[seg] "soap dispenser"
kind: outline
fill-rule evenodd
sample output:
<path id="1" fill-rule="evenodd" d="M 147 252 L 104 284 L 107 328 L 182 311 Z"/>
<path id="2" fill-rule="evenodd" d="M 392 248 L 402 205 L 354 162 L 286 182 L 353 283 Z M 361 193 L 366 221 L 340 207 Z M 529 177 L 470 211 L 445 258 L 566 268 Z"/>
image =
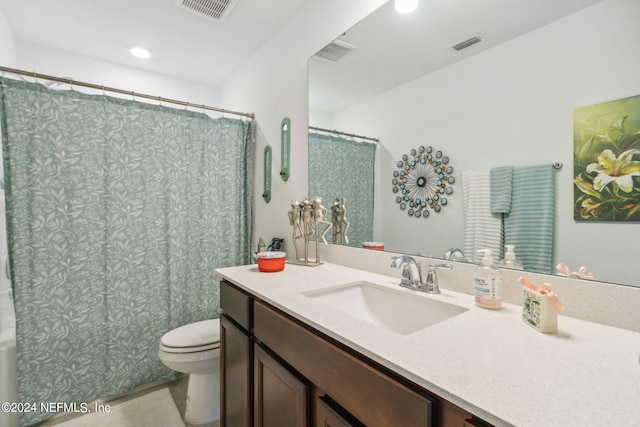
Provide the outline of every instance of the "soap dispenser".
<path id="1" fill-rule="evenodd" d="M 523 264 L 517 259 L 514 251 L 515 245 L 505 245 L 506 251 L 505 255 L 503 260 L 501 260 L 498 266 L 502 268 L 514 269 L 519 270 L 524 270 Z"/>
<path id="2" fill-rule="evenodd" d="M 474 273 L 474 288 L 475 304 L 480 307 L 491 309 L 500 309 L 502 304 L 501 286 L 502 282 L 501 274 L 494 264 L 490 249 L 481 249 L 476 252 L 483 252 L 482 264 L 477 266 Z"/>

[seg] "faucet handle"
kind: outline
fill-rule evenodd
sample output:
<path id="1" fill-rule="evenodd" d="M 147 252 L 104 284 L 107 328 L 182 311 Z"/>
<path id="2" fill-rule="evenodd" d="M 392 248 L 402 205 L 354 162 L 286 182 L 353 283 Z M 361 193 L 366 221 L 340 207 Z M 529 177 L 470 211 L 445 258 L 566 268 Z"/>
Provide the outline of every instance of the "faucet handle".
<path id="1" fill-rule="evenodd" d="M 405 263 L 403 267 L 402 274 L 401 285 L 409 286 L 411 283 L 411 275 L 409 265 Z"/>
<path id="2" fill-rule="evenodd" d="M 432 293 L 437 294 L 441 293 L 439 287 L 436 273 L 436 269 L 446 269 L 448 270 L 452 269 L 452 265 L 448 264 L 436 264 L 430 263 L 426 281 L 425 284 L 428 293 Z"/>

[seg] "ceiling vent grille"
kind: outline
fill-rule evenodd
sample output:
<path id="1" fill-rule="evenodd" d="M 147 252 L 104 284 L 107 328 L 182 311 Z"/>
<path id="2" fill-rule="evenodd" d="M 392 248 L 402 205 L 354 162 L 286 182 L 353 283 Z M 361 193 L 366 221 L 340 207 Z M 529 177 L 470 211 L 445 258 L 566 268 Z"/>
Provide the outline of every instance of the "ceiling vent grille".
<path id="1" fill-rule="evenodd" d="M 232 9 L 239 0 L 175 0 L 175 4 L 197 14 L 216 21 L 222 22 L 229 14 Z"/>
<path id="2" fill-rule="evenodd" d="M 467 39 L 455 44 L 451 48 L 459 52 L 463 50 L 481 42 L 484 40 L 484 36 L 480 33 L 476 33 Z"/>
<path id="3" fill-rule="evenodd" d="M 315 54 L 314 56 L 325 60 L 335 62 L 339 60 L 353 50 L 358 47 L 342 40 L 336 39 L 328 45 Z"/>

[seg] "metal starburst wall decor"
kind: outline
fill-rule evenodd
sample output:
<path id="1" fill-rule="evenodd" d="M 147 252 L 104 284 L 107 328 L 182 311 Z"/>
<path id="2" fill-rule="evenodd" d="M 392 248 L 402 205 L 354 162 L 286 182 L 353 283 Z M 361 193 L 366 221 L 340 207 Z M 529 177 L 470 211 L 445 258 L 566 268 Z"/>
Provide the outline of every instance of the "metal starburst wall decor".
<path id="1" fill-rule="evenodd" d="M 447 196 L 453 193 L 452 185 L 456 179 L 452 176 L 453 168 L 448 165 L 450 159 L 440 151 L 434 151 L 431 146 L 421 146 L 417 149 L 411 149 L 410 155 L 404 154 L 401 160 L 397 162 L 397 169 L 393 173 L 393 192 L 397 194 L 396 201 L 402 211 L 406 210 L 408 215 L 417 218 L 428 218 L 431 209 L 437 213 L 441 211 L 442 207 L 447 205 Z"/>

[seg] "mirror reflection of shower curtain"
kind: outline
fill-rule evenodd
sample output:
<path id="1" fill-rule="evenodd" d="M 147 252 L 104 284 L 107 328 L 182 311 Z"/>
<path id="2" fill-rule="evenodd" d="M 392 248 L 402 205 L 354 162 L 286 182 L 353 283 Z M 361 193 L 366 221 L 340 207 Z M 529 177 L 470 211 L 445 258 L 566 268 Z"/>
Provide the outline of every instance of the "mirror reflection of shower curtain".
<path id="1" fill-rule="evenodd" d="M 139 386 L 177 376 L 157 359 L 158 344 L 163 333 L 190 322 L 218 317 L 219 289 L 215 268 L 250 263 L 253 216 L 253 148 L 255 123 L 227 118 L 213 119 L 204 114 L 101 95 L 88 95 L 72 90 L 53 90 L 39 84 L 0 78 L 0 116 L 2 120 L 7 194 L 7 228 L 15 304 L 19 402 L 87 402 L 128 392 Z M 31 425 L 55 414 L 38 412 L 21 414 L 21 423 Z"/>
<path id="2" fill-rule="evenodd" d="M 348 237 L 350 246 L 361 246 L 362 242 L 373 241 L 375 160 L 376 144 L 356 141 L 337 136 L 309 132 L 309 197 L 321 196 L 324 207 L 330 207 L 336 198 L 345 198 L 349 224 Z M 332 221 L 329 208 L 328 219 Z"/>

